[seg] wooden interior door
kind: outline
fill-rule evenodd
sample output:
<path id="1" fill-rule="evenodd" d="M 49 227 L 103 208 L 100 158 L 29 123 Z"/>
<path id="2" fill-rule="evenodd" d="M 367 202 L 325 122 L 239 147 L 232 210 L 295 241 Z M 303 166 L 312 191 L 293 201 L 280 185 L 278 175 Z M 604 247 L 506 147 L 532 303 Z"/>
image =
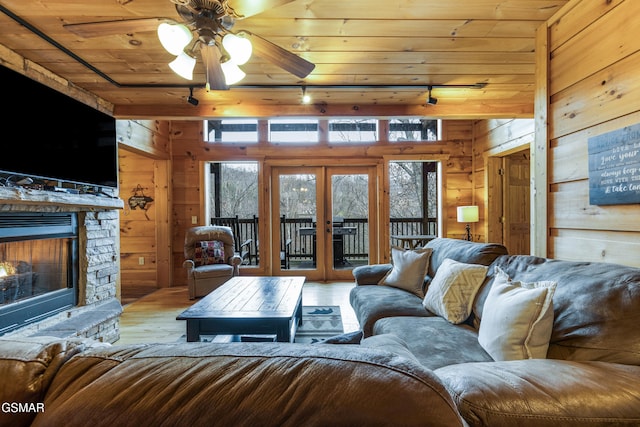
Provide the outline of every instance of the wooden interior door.
<path id="1" fill-rule="evenodd" d="M 503 158 L 504 182 L 504 196 L 503 219 L 504 243 L 510 254 L 530 254 L 530 153 L 528 149 L 510 155 Z"/>

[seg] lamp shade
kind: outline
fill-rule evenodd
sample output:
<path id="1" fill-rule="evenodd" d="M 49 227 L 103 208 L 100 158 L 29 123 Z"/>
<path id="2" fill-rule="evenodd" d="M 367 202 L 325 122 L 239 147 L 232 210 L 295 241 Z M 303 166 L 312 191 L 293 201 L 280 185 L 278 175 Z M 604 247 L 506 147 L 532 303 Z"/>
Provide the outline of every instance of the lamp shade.
<path id="1" fill-rule="evenodd" d="M 163 47 L 170 53 L 174 55 L 179 55 L 193 38 L 193 34 L 185 25 L 179 24 L 174 24 L 162 23 L 158 26 L 157 31 L 158 37 Z"/>
<path id="2" fill-rule="evenodd" d="M 183 52 L 181 52 L 169 65 L 172 70 L 177 74 L 186 79 L 191 80 L 193 79 L 193 72 L 196 63 L 196 59 L 190 56 Z"/>
<path id="3" fill-rule="evenodd" d="M 230 59 L 221 63 L 221 66 L 225 79 L 227 85 L 232 85 L 238 82 L 243 79 L 246 75 L 238 66 L 233 60 Z"/>
<path id="4" fill-rule="evenodd" d="M 230 56 L 233 61 L 238 65 L 243 65 L 249 60 L 252 54 L 252 46 L 250 41 L 246 38 L 229 33 L 223 37 L 222 42 L 224 48 Z"/>
<path id="5" fill-rule="evenodd" d="M 463 222 L 467 223 L 474 222 L 479 222 L 479 211 L 478 206 L 458 206 L 457 209 L 457 222 Z"/>

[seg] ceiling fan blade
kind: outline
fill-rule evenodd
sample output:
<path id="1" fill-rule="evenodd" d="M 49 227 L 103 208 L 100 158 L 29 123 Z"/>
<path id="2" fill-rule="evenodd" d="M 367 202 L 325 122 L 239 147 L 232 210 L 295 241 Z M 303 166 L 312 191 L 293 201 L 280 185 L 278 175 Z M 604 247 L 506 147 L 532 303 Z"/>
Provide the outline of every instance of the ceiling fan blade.
<path id="1" fill-rule="evenodd" d="M 229 4 L 243 19 L 260 13 L 267 10 L 292 2 L 294 0 L 229 0 Z"/>
<path id="2" fill-rule="evenodd" d="M 207 82 L 209 86 L 209 90 L 228 90 L 228 87 L 226 83 L 224 74 L 222 70 L 220 59 L 221 57 L 221 53 L 217 46 L 213 44 L 209 45 L 201 45 L 200 50 L 203 62 L 205 66 Z"/>
<path id="3" fill-rule="evenodd" d="M 135 19 L 126 19 L 107 21 L 90 22 L 73 24 L 67 24 L 63 25 L 64 28 L 84 38 L 90 38 L 102 36 L 107 36 L 123 34 L 134 32 L 140 32 L 155 31 L 161 22 L 175 23 L 174 20 L 167 18 L 137 18 Z"/>
<path id="4" fill-rule="evenodd" d="M 263 38 L 255 34 L 242 30 L 241 33 L 245 33 L 251 41 L 254 53 L 258 56 L 269 61 L 300 78 L 304 78 L 310 74 L 316 65 Z"/>

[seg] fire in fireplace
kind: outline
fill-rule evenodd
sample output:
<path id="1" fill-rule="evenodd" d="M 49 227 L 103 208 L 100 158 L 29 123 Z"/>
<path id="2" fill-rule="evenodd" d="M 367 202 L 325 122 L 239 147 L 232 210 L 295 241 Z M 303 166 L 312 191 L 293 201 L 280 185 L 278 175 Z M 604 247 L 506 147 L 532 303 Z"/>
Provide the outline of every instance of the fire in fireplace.
<path id="1" fill-rule="evenodd" d="M 67 212 L 61 213 L 1 212 L 0 217 L 0 335 L 38 321 L 76 305 L 77 301 L 78 266 L 78 224 L 77 213 Z"/>

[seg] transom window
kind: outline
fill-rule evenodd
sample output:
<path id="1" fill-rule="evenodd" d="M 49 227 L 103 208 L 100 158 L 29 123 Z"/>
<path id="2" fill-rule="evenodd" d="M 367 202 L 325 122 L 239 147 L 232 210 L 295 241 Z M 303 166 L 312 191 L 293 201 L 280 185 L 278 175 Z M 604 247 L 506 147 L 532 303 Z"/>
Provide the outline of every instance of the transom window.
<path id="1" fill-rule="evenodd" d="M 322 140 L 333 144 L 367 143 L 385 140 L 392 142 L 421 141 L 440 141 L 441 127 L 441 120 L 416 117 L 407 117 L 389 118 L 388 123 L 388 134 L 386 139 L 380 133 L 380 120 L 372 118 L 352 117 L 334 119 L 302 118 L 280 118 L 268 120 L 268 133 L 266 137 L 267 141 L 276 144 L 303 143 L 317 143 Z M 247 119 L 230 118 L 205 120 L 205 141 L 213 143 L 257 143 L 260 139 L 258 131 L 258 119 L 246 118 Z M 326 138 L 320 138 L 321 120 L 326 121 Z"/>

